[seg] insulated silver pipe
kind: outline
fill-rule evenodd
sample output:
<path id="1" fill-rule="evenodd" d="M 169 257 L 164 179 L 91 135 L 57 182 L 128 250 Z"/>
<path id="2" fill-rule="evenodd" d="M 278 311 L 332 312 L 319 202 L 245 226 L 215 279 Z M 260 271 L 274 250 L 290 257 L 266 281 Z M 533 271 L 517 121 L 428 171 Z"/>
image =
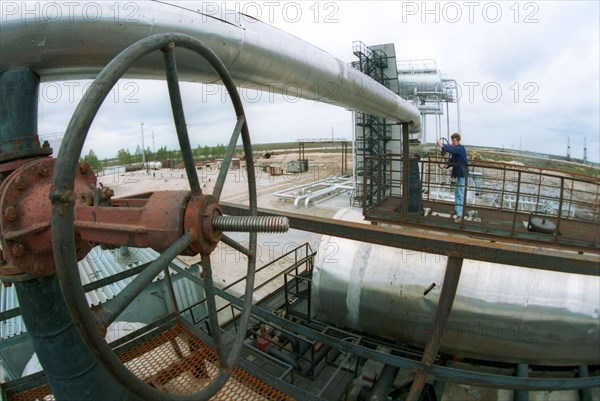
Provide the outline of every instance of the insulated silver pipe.
<path id="1" fill-rule="evenodd" d="M 136 41 L 151 34 L 166 32 L 180 32 L 199 38 L 220 57 L 238 84 L 285 96 L 320 101 L 364 112 L 400 122 L 411 122 L 411 132 L 420 132 L 420 115 L 416 107 L 372 79 L 322 50 L 296 37 L 249 17 L 228 11 L 225 20 L 174 4 L 152 1 L 126 3 L 132 6 L 127 10 L 117 2 L 58 2 L 29 4 L 18 2 L 4 4 L 0 27 L 0 72 L 15 68 L 25 68 L 33 71 L 46 81 L 94 77 L 115 55 Z M 209 83 L 218 83 L 217 78 L 206 62 L 190 52 L 181 51 L 177 54 L 179 79 L 187 81 Z M 129 72 L 128 76 L 136 78 L 164 79 L 164 68 L 161 54 L 156 53 L 143 58 Z M 48 7 L 54 7 L 51 14 Z"/>
<path id="2" fill-rule="evenodd" d="M 600 322 L 599 318 L 600 292 L 600 277 L 521 268 L 473 260 L 465 260 L 448 324 L 442 332 L 440 352 L 459 356 L 512 363 L 561 366 L 595 364 L 600 360 Z M 312 277 L 311 302 L 312 312 L 317 320 L 361 332 L 421 346 L 427 344 L 433 329 L 431 323 L 441 296 L 440 286 L 444 276 L 446 261 L 442 256 L 377 245 L 323 235 L 319 249 L 320 259 L 315 264 Z M 340 209 L 336 218 L 346 221 L 363 222 L 362 209 Z"/>

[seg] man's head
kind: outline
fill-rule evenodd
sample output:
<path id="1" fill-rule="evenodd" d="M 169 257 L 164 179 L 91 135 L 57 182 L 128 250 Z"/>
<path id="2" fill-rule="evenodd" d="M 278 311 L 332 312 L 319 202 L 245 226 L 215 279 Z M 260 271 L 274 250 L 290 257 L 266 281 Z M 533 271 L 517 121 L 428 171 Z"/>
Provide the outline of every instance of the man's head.
<path id="1" fill-rule="evenodd" d="M 455 146 L 459 145 L 461 140 L 461 136 L 459 133 L 455 133 L 451 135 L 451 137 L 452 145 Z"/>

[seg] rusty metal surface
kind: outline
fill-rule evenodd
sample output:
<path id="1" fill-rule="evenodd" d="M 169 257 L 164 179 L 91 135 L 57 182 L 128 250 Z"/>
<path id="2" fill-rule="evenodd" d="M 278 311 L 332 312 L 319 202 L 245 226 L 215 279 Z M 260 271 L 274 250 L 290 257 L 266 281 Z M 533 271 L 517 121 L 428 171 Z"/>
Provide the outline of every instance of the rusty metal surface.
<path id="1" fill-rule="evenodd" d="M 44 158 L 30 162 L 14 171 L 2 185 L 0 193 L 1 229 L 0 235 L 2 243 L 3 257 L 8 263 L 0 268 L 0 275 L 14 277 L 24 274 L 32 276 L 46 276 L 54 274 L 54 262 L 52 256 L 52 243 L 50 229 L 50 202 L 48 195 L 52 184 L 51 180 L 56 160 L 51 158 Z M 83 171 L 77 169 L 75 176 L 75 189 L 73 195 L 78 205 L 84 202 L 91 186 L 95 185 L 96 177 L 91 170 Z M 90 248 L 86 242 L 78 241 L 76 245 L 78 260 L 82 259 Z"/>
<path id="2" fill-rule="evenodd" d="M 189 203 L 186 209 L 184 219 L 184 231 L 192 230 L 197 234 L 193 242 L 189 247 L 193 252 L 208 256 L 214 249 L 221 238 L 222 233 L 216 232 L 212 229 L 212 219 L 214 215 L 223 215 L 215 199 L 210 195 L 201 195 L 192 198 Z"/>
<path id="3" fill-rule="evenodd" d="M 85 241 L 116 246 L 124 245 L 143 248 L 150 247 L 160 252 L 165 250 L 183 234 L 183 216 L 189 197 L 189 191 L 160 191 L 150 194 L 141 207 L 139 199 L 134 202 L 136 206 L 123 207 L 78 205 L 75 209 L 75 229 Z M 127 200 L 121 200 L 121 204 L 127 203 Z"/>
<path id="4" fill-rule="evenodd" d="M 39 157 L 51 155 L 53 151 L 49 146 L 48 142 L 45 142 L 42 147 L 40 144 L 38 135 L 33 135 L 31 136 L 25 136 L 21 138 L 0 141 L 2 151 L 0 154 L 0 163 L 4 163 L 10 161 L 23 157 Z"/>

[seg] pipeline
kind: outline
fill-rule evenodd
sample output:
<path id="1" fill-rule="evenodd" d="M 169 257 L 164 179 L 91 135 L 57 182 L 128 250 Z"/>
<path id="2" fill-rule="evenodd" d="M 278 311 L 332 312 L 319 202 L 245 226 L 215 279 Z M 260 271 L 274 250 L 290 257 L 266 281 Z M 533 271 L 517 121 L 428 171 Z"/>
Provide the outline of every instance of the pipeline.
<path id="1" fill-rule="evenodd" d="M 94 356 L 82 340 L 70 317 L 63 299 L 57 276 L 51 276 L 14 284 L 19 300 L 23 319 L 33 342 L 34 348 L 44 369 L 53 393 L 57 400 L 97 400 L 100 394 L 103 400 L 137 400 L 127 390 L 113 379 L 96 360 Z"/>
<path id="2" fill-rule="evenodd" d="M 297 186 L 279 191 L 272 194 L 281 200 L 290 199 L 294 199 L 294 208 L 298 208 L 301 201 L 304 200 L 304 207 L 307 208 L 312 201 L 323 196 L 344 190 L 354 190 L 354 181 L 346 176 L 340 177 L 332 177 L 308 183 L 301 186 Z M 326 187 L 312 193 L 311 189 L 316 186 L 324 186 Z"/>
<path id="3" fill-rule="evenodd" d="M 320 49 L 296 37 L 257 20 L 248 21 L 248 17 L 228 12 L 223 20 L 179 5 L 149 1 L 136 3 L 137 13 L 125 22 L 114 18 L 113 3 L 97 2 L 93 4 L 98 10 L 98 17 L 91 23 L 79 13 L 69 13 L 72 18 L 60 18 L 51 22 L 36 18 L 22 19 L 19 13 L 5 13 L 0 26 L 0 46 L 2 53 L 0 72 L 15 68 L 29 69 L 39 75 L 43 81 L 92 78 L 117 54 L 132 43 L 153 33 L 180 32 L 200 39 L 217 54 L 230 72 L 237 85 L 244 85 L 270 92 L 286 94 L 292 83 L 299 98 L 321 101 L 400 122 L 410 123 L 410 132 L 420 132 L 420 113 L 415 106 L 361 72 Z M 218 83 L 217 77 L 208 64 L 190 52 L 179 51 L 177 57 L 179 79 L 186 81 L 210 83 Z M 129 70 L 127 77 L 155 79 L 164 79 L 164 66 L 160 57 L 144 57 Z M 333 83 L 335 91 L 326 91 Z"/>
<path id="4" fill-rule="evenodd" d="M 322 189 L 310 194 L 308 194 L 304 200 L 304 208 L 308 208 L 311 201 L 315 200 L 325 195 L 328 195 L 337 191 L 344 190 L 353 190 L 354 186 L 350 184 L 353 181 L 351 180 L 344 184 L 337 184 L 327 188 Z M 296 207 L 296 201 L 295 204 Z"/>
<path id="5" fill-rule="evenodd" d="M 392 366 L 385 365 L 379 377 L 372 390 L 371 395 L 369 399 L 371 401 L 383 401 L 388 399 L 387 395 L 388 395 L 393 385 L 393 383 L 400 369 Z"/>

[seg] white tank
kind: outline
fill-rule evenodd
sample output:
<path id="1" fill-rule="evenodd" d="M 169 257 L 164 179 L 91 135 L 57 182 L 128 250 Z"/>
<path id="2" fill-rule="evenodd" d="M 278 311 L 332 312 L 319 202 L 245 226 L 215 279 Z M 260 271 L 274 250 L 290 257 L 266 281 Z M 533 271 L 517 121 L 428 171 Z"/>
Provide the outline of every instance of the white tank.
<path id="1" fill-rule="evenodd" d="M 566 365 L 595 364 L 600 360 L 600 277 L 569 274 L 468 260 L 464 260 L 460 281 L 447 329 L 444 333 L 440 351 L 459 356 L 506 362 L 548 365 Z M 430 336 L 431 324 L 438 301 L 447 258 L 441 256 L 324 236 L 319 249 L 321 254 L 313 272 L 312 299 L 313 314 L 316 319 L 369 334 L 388 338 L 423 347 Z M 336 218 L 349 221 L 362 221 L 361 209 L 344 209 L 337 214 Z M 434 284 L 433 289 L 425 293 Z"/>
<path id="2" fill-rule="evenodd" d="M 440 101 L 452 101 L 451 95 L 452 95 L 442 78 L 440 71 L 436 70 L 435 71 L 421 72 L 399 71 L 398 74 L 399 93 L 401 97 L 412 100 L 417 93 L 421 99 L 429 98 L 437 100 L 438 96 Z"/>

